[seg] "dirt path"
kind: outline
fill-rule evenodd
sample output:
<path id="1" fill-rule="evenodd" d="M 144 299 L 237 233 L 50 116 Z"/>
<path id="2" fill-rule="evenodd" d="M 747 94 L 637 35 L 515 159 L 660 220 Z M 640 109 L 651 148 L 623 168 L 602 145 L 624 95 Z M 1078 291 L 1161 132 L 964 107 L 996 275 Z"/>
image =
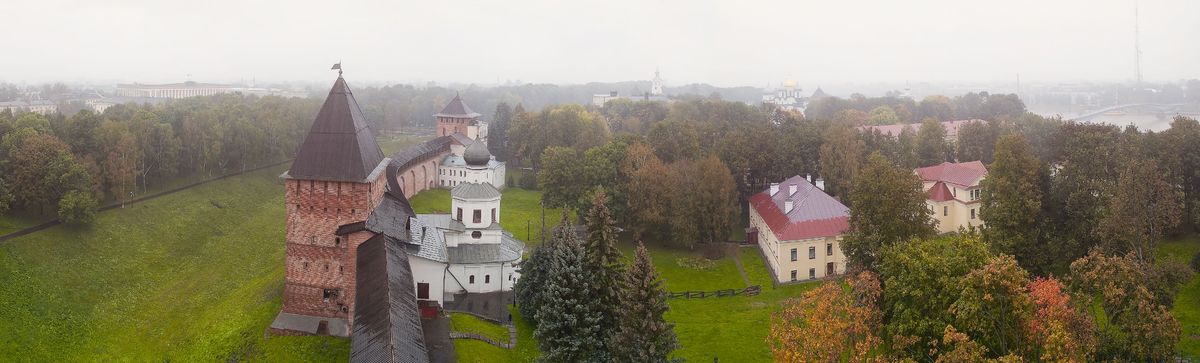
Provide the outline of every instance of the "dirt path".
<path id="1" fill-rule="evenodd" d="M 734 260 L 735 264 L 738 271 L 746 286 L 746 287 L 750 287 L 752 285 L 746 273 L 742 262 L 740 258 L 740 248 L 733 247 L 734 253 L 733 252 Z"/>

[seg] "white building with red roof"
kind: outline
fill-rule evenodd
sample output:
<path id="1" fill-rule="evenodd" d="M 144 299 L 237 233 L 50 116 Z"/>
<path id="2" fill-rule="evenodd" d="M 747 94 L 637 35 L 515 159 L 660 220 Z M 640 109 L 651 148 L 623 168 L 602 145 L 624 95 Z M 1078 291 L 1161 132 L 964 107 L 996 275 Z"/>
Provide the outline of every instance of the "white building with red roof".
<path id="1" fill-rule="evenodd" d="M 823 278 L 844 273 L 846 260 L 840 247 L 840 241 L 848 228 L 849 208 L 830 196 L 801 176 L 795 176 L 780 183 L 773 183 L 768 190 L 755 194 L 749 198 L 749 240 L 759 246 L 775 279 L 780 282 Z"/>
<path id="2" fill-rule="evenodd" d="M 979 161 L 956 163 L 944 162 L 938 165 L 913 170 L 922 180 L 923 189 L 927 196 L 926 202 L 933 214 L 939 233 L 946 233 L 970 226 L 981 227 L 984 223 L 979 217 L 979 211 L 982 191 L 980 184 L 987 174 L 985 166 Z"/>

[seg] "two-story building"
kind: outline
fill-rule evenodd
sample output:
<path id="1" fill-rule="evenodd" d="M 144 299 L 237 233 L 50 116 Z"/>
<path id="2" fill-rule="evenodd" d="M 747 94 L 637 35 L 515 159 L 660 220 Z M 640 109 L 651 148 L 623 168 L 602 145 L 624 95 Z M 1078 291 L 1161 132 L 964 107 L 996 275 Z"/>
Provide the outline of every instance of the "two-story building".
<path id="1" fill-rule="evenodd" d="M 847 207 L 801 176 L 797 175 L 780 183 L 773 183 L 768 190 L 755 194 L 749 198 L 749 240 L 757 243 L 776 281 L 783 282 L 823 278 L 844 273 L 846 259 L 840 247 L 840 242 L 848 228 L 849 211 Z"/>
<path id="2" fill-rule="evenodd" d="M 944 162 L 938 165 L 915 169 L 915 173 L 921 178 L 923 189 L 927 197 L 926 202 L 937 222 L 938 233 L 950 233 L 969 226 L 979 227 L 984 224 L 980 216 L 980 205 L 982 194 L 980 184 L 987 174 L 985 166 L 979 161 L 956 163 Z"/>

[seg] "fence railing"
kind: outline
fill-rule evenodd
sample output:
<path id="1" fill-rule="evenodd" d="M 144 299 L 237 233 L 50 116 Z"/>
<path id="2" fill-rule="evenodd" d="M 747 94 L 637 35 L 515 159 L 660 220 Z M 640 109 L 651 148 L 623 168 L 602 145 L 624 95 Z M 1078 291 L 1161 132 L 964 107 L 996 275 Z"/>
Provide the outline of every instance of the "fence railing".
<path id="1" fill-rule="evenodd" d="M 742 295 L 749 296 L 755 296 L 761 293 L 761 288 L 758 284 L 741 289 L 726 289 L 711 291 L 691 291 L 669 292 L 668 298 L 685 298 L 689 299 L 698 298 L 717 297 L 738 296 Z"/>

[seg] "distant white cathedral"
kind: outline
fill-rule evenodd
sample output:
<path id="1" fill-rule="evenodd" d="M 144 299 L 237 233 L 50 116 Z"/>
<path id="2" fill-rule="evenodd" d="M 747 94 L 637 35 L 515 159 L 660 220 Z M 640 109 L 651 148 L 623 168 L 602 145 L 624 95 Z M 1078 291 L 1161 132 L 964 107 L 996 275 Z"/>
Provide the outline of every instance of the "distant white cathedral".
<path id="1" fill-rule="evenodd" d="M 663 81 L 660 75 L 660 72 L 656 69 L 655 73 L 655 77 L 653 78 L 652 83 L 650 95 L 655 96 L 659 96 L 663 95 Z"/>

